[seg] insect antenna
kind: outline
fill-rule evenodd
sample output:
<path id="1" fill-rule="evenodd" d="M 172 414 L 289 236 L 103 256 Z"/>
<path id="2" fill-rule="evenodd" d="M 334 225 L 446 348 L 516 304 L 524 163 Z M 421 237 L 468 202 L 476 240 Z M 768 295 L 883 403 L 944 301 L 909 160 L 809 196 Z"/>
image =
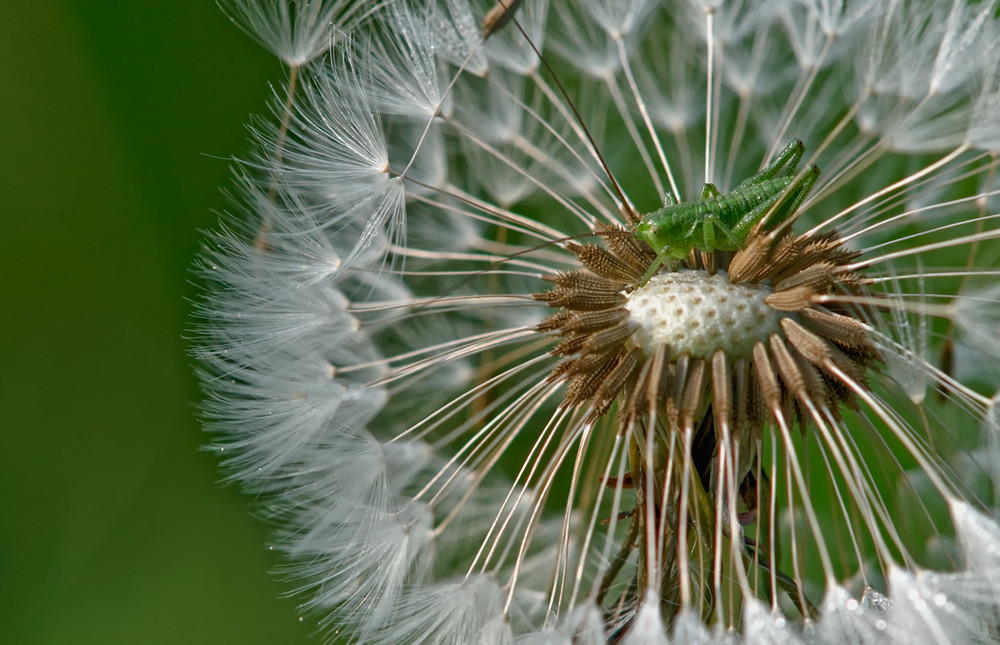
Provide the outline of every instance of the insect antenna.
<path id="1" fill-rule="evenodd" d="M 559 92 L 565 100 L 575 119 L 582 129 L 601 166 L 608 178 L 619 201 L 619 208 L 630 224 L 635 224 L 642 217 L 632 207 L 610 169 L 590 131 L 587 127 L 577 107 L 569 95 L 559 77 L 523 27 L 513 15 L 521 0 L 512 0 L 508 3 L 503 0 L 498 0 L 498 5 L 505 8 L 504 19 L 504 25 L 508 21 L 514 24 L 538 58 L 542 65 L 553 79 Z M 494 8 L 487 17 L 487 21 L 498 10 Z M 499 28 L 494 26 L 493 32 Z"/>

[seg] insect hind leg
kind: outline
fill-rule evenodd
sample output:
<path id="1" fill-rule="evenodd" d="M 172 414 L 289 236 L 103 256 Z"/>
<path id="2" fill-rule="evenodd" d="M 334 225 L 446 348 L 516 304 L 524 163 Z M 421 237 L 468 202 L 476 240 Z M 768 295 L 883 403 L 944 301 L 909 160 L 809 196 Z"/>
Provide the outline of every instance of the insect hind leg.
<path id="1" fill-rule="evenodd" d="M 791 214 L 798 210 L 807 197 L 818 180 L 820 173 L 819 168 L 814 164 L 801 172 L 793 181 L 784 193 L 793 197 L 788 207 L 787 213 Z"/>
<path id="2" fill-rule="evenodd" d="M 805 148 L 803 142 L 794 138 L 774 159 L 773 161 L 757 174 L 747 179 L 737 186 L 733 192 L 776 178 L 784 169 L 784 174 L 791 175 L 795 170 L 804 155 Z"/>
<path id="3" fill-rule="evenodd" d="M 746 239 L 751 229 L 766 218 L 771 221 L 780 222 L 796 212 L 806 199 L 818 180 L 820 172 L 816 165 L 812 165 L 794 178 L 784 190 L 752 209 L 737 222 L 732 228 L 732 232 L 742 240 Z M 771 216 L 767 217 L 770 211 Z"/>

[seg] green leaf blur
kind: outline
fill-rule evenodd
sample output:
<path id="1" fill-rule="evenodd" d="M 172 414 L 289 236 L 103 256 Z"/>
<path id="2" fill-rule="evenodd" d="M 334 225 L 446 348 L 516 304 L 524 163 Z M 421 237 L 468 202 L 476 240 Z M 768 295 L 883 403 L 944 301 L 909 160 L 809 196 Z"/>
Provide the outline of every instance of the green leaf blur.
<path id="1" fill-rule="evenodd" d="M 249 501 L 233 487 L 219 488 L 215 457 L 198 449 L 207 441 L 196 420 L 197 389 L 183 340 L 194 289 L 189 269 L 203 229 L 212 226 L 225 201 L 218 188 L 227 184 L 228 156 L 246 149 L 244 125 L 250 113 L 263 111 L 270 92 L 268 79 L 281 79 L 281 69 L 208 0 L 134 1 L 64 0 L 39 2 L 7 2 L 0 4 L 0 70 L 2 137 L 3 304 L 0 315 L 0 642 L 14 644 L 288 643 L 305 641 L 314 627 L 298 621 L 294 600 L 278 598 L 287 589 L 268 575 L 277 559 L 265 549 L 267 528 L 246 513 Z"/>

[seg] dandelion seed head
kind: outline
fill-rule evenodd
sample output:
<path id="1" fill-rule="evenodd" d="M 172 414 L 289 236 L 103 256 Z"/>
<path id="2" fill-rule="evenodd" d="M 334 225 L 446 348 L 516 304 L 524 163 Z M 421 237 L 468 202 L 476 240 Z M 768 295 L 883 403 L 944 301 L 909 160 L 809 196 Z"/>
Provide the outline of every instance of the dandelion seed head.
<path id="1" fill-rule="evenodd" d="M 996 2 L 750 2 L 582 2 L 452 0 L 389 3 L 233 2 L 228 11 L 293 70 L 273 101 L 272 116 L 252 125 L 253 152 L 237 163 L 232 210 L 203 253 L 201 274 L 209 284 L 195 331 L 208 426 L 230 476 L 256 497 L 260 514 L 274 522 L 285 575 L 323 628 L 361 643 L 614 643 L 990 642 L 997 636 L 1000 529 L 992 515 L 1000 473 L 994 353 L 998 332 L 997 239 Z M 679 218 L 659 254 L 639 223 L 672 214 Z M 659 203 L 682 204 L 664 216 Z M 774 197 L 767 213 L 752 206 Z"/>

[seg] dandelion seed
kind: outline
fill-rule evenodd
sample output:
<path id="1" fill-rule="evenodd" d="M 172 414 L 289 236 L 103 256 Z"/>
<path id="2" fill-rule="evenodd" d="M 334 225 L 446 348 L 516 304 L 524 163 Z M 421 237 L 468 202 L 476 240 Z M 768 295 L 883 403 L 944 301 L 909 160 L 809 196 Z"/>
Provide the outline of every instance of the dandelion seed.
<path id="1" fill-rule="evenodd" d="M 220 0 L 220 5 L 235 24 L 290 67 L 295 68 L 319 57 L 331 47 L 337 32 L 330 29 L 336 25 L 347 27 L 363 18 L 359 13 L 359 5 L 348 0 L 297 0 L 285 1 L 263 0 Z"/>
<path id="2" fill-rule="evenodd" d="M 201 272 L 210 285 L 199 311 L 197 352 L 208 397 L 206 420 L 232 477 L 257 496 L 288 558 L 286 574 L 325 630 L 370 643 L 992 642 L 1000 636 L 1000 527 L 992 515 L 1000 466 L 996 398 L 1000 377 L 991 360 L 970 369 L 969 354 L 995 355 L 998 324 L 997 120 L 996 3 L 873 2 L 851 10 L 821 2 L 705 3 L 583 2 L 577 11 L 545 0 L 373 4 L 276 2 L 229 1 L 231 16 L 294 70 L 268 124 L 253 129 L 257 151 L 237 171 L 236 208 L 203 256 Z"/>

